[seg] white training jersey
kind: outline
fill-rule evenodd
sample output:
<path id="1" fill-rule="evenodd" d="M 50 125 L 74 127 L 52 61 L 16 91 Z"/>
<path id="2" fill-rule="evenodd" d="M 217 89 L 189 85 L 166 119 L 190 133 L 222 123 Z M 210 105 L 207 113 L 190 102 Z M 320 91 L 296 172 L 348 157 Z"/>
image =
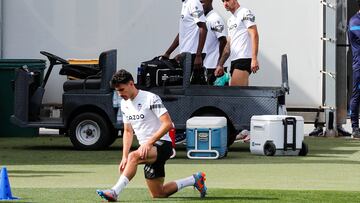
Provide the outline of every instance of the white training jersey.
<path id="1" fill-rule="evenodd" d="M 187 52 L 189 52 L 193 54 L 197 52 L 199 37 L 199 28 L 197 25 L 198 22 L 206 22 L 202 5 L 199 0 L 187 0 L 183 1 L 182 6 L 181 16 L 179 24 L 179 45 L 180 53 Z"/>
<path id="2" fill-rule="evenodd" d="M 149 138 L 160 128 L 161 124 L 159 117 L 166 113 L 167 111 L 160 98 L 160 97 L 150 92 L 146 91 L 139 90 L 138 94 L 133 100 L 127 99 L 129 100 L 121 99 L 121 109 L 123 116 L 123 123 L 130 123 L 140 144 L 146 143 Z M 160 139 L 163 140 L 171 141 L 171 139 L 168 133 L 167 133 Z"/>
<path id="3" fill-rule="evenodd" d="M 204 66 L 208 69 L 215 69 L 217 65 L 219 57 L 219 44 L 220 44 L 218 39 L 221 37 L 226 37 L 227 33 L 223 19 L 213 10 L 211 10 L 206 16 L 206 23 L 208 31 L 204 48 L 206 53 L 206 56 L 204 60 Z"/>
<path id="4" fill-rule="evenodd" d="M 255 20 L 255 16 L 249 9 L 240 7 L 236 11 L 228 20 L 227 24 L 228 26 L 228 32 L 230 40 L 231 49 L 231 53 L 230 57 L 232 61 L 242 58 L 252 58 L 252 49 L 251 40 L 248 32 L 248 28 L 254 25 L 256 25 Z"/>

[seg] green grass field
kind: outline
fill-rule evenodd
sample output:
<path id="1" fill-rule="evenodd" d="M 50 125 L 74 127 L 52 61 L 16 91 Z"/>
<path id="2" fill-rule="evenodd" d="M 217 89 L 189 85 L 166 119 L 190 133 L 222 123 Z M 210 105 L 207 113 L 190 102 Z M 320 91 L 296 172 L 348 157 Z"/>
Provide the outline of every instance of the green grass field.
<path id="1" fill-rule="evenodd" d="M 166 180 L 173 180 L 188 176 L 199 170 L 205 171 L 207 175 L 208 196 L 204 199 L 200 199 L 198 192 L 190 188 L 185 189 L 167 199 L 152 199 L 148 193 L 145 184 L 141 165 L 137 175 L 121 195 L 120 202 L 178 202 L 182 201 L 189 202 L 343 202 L 360 202 L 360 141 L 341 138 L 321 138 L 307 137 L 305 142 L 309 144 L 309 154 L 305 157 L 290 156 L 284 157 L 270 157 L 251 155 L 249 151 L 249 146 L 238 142 L 232 146 L 226 158 L 218 160 L 187 160 L 184 146 L 178 149 L 176 158 L 168 161 L 166 168 Z M 94 189 L 104 189 L 112 186 L 118 178 L 117 167 L 121 157 L 121 139 L 117 140 L 113 146 L 107 150 L 101 151 L 77 151 L 73 149 L 68 138 L 60 137 L 37 137 L 33 138 L 0 138 L 0 166 L 7 167 L 13 195 L 21 198 L 18 202 L 103 202 L 96 194 Z"/>

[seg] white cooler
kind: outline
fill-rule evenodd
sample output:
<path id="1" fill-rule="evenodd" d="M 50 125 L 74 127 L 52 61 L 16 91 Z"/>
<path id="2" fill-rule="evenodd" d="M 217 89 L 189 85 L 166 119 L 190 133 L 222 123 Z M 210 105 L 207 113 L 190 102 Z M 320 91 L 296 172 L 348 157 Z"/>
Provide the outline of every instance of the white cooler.
<path id="1" fill-rule="evenodd" d="M 262 115 L 260 116 L 252 116 L 251 120 L 250 137 L 250 149 L 251 153 L 255 154 L 271 156 L 276 155 L 298 155 L 305 156 L 308 151 L 307 145 L 303 142 L 304 138 L 304 121 L 303 117 L 299 116 L 279 115 Z"/>
<path id="2" fill-rule="evenodd" d="M 187 153 L 187 157 L 191 159 L 215 159 L 219 158 L 224 157 L 227 151 L 227 119 L 224 117 L 193 117 L 188 119 L 186 123 L 186 133 Z"/>

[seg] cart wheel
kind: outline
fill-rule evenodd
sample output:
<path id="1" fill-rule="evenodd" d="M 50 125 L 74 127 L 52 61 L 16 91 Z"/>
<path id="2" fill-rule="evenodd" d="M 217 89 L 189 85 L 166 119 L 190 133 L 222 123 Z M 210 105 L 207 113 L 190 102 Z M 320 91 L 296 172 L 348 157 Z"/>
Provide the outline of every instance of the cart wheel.
<path id="1" fill-rule="evenodd" d="M 276 147 L 274 143 L 272 142 L 267 141 L 264 146 L 264 154 L 267 156 L 274 156 L 276 152 Z"/>
<path id="2" fill-rule="evenodd" d="M 101 116 L 95 113 L 82 113 L 74 118 L 70 124 L 69 131 L 70 140 L 76 149 L 85 150 L 95 150 L 102 149 L 108 146 L 112 141 L 111 135 L 112 136 L 110 128 L 108 125 L 106 120 Z"/>
<path id="3" fill-rule="evenodd" d="M 302 147 L 300 151 L 299 152 L 299 156 L 306 156 L 308 153 L 308 145 L 306 143 L 302 142 Z"/>

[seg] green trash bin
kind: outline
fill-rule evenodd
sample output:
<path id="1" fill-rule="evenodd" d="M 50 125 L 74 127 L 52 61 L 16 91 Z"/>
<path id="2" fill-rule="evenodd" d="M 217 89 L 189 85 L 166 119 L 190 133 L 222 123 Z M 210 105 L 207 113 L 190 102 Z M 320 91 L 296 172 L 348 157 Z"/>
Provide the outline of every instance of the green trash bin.
<path id="1" fill-rule="evenodd" d="M 13 115 L 14 109 L 14 90 L 15 70 L 22 67 L 23 65 L 27 65 L 30 71 L 39 73 L 35 79 L 35 84 L 40 85 L 43 80 L 44 70 L 46 66 L 46 61 L 38 59 L 0 59 L 0 137 L 27 137 L 36 136 L 40 133 L 38 128 L 22 128 L 15 125 L 10 122 L 10 116 Z"/>

